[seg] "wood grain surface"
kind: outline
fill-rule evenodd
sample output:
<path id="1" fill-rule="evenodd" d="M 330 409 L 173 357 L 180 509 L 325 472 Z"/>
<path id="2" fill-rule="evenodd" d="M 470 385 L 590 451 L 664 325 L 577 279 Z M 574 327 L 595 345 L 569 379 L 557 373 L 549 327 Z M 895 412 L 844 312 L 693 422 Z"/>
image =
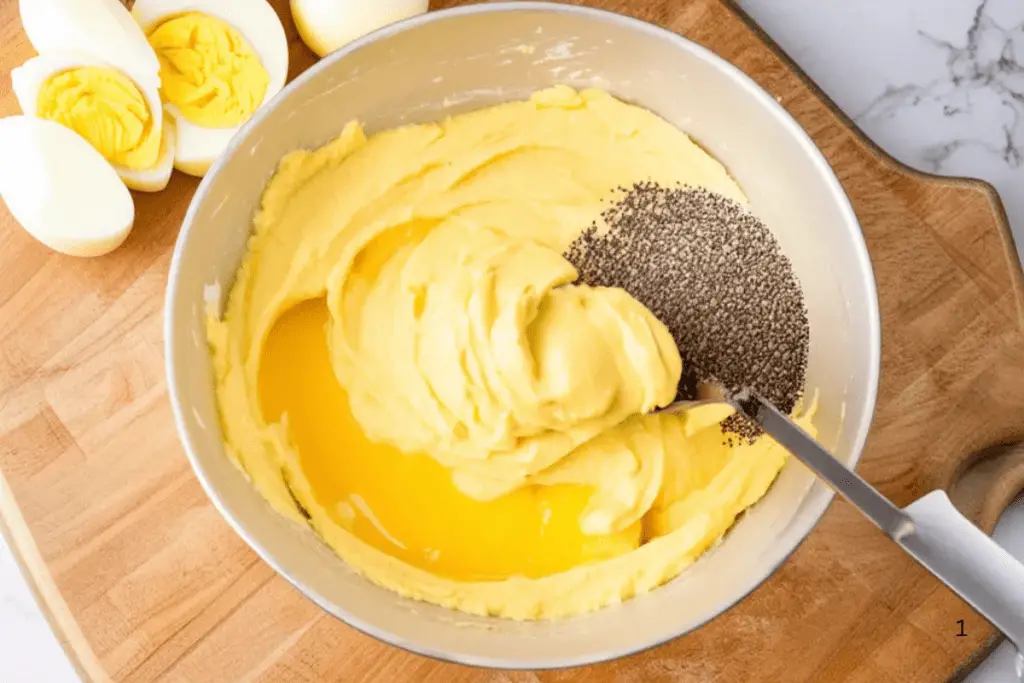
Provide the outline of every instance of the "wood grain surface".
<path id="1" fill-rule="evenodd" d="M 494 672 L 449 665 L 385 646 L 326 615 L 260 561 L 219 516 L 201 490 L 178 443 L 168 402 L 163 368 L 162 303 L 171 250 L 196 181 L 176 173 L 162 194 L 136 194 L 137 224 L 125 245 L 106 257 L 82 261 L 54 254 L 27 236 L 0 205 L 0 525 L 17 553 L 52 624 L 86 681 L 149 682 L 498 681 L 599 681 L 936 683 L 960 676 L 997 642 L 993 628 L 909 560 L 844 502 L 835 502 L 817 529 L 772 578 L 732 610 L 699 631 L 652 651 L 602 666 L 547 672 Z M 913 172 L 881 154 L 738 11 L 719 0 L 609 0 L 591 3 L 654 21 L 704 44 L 751 75 L 800 121 L 834 167 L 863 225 L 880 291 L 883 337 L 882 381 L 875 421 L 859 471 L 902 506 L 934 488 L 946 487 L 987 531 L 1024 481 L 1024 450 L 1004 446 L 1024 439 L 1024 337 L 1021 320 L 1022 277 L 1004 214 L 992 189 L 979 182 L 936 179 Z M 17 113 L 8 72 L 34 53 L 20 30 L 15 0 L 0 0 L 0 116 Z M 283 0 L 274 0 L 291 37 L 291 77 L 312 63 L 314 57 L 298 40 Z"/>

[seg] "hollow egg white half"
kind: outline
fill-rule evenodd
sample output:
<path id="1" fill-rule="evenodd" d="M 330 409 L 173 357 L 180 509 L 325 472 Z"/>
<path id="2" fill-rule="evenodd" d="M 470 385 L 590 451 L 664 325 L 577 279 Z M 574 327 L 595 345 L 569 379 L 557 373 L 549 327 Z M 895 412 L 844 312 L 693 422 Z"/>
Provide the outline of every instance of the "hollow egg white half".
<path id="1" fill-rule="evenodd" d="M 137 0 L 132 10 L 132 15 L 146 35 L 167 20 L 185 13 L 196 12 L 219 19 L 234 28 L 249 44 L 267 73 L 268 81 L 260 106 L 279 92 L 287 81 L 288 63 L 288 46 L 284 28 L 274 9 L 264 0 Z M 243 124 L 221 128 L 201 126 L 185 118 L 174 105 L 165 102 L 165 110 L 177 123 L 174 167 L 188 175 L 203 176 Z"/>
<path id="2" fill-rule="evenodd" d="M 0 194 L 12 215 L 30 235 L 53 250 L 73 256 L 90 257 L 106 254 L 121 245 L 131 231 L 134 219 L 134 206 L 130 193 L 113 168 L 86 140 L 73 131 L 53 121 L 22 115 L 0 119 L 0 188 Z"/>
<path id="3" fill-rule="evenodd" d="M 93 57 L 73 53 L 49 52 L 32 58 L 11 71 L 12 88 L 24 114 L 38 116 L 39 91 L 49 79 L 68 70 L 83 67 L 94 67 L 114 69 L 131 79 L 142 94 L 152 118 L 152 125 L 161 137 L 159 154 L 154 165 L 148 168 L 133 169 L 111 162 L 113 168 L 128 187 L 139 191 L 156 192 L 167 187 L 173 166 L 173 152 L 176 138 L 173 123 L 165 120 L 158 89 L 153 85 L 137 81 L 121 67 Z"/>

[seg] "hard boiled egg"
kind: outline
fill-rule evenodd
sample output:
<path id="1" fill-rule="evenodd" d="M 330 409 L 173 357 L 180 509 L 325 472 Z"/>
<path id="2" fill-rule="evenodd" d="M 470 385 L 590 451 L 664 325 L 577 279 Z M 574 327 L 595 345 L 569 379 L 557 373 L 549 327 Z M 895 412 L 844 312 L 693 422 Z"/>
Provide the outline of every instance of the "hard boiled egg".
<path id="1" fill-rule="evenodd" d="M 177 140 L 174 152 L 174 167 L 190 175 L 203 176 L 240 128 L 264 102 L 273 97 L 285 84 L 288 68 L 288 47 L 284 29 L 275 11 L 265 0 L 137 0 L 131 12 L 144 32 L 160 63 L 161 91 L 166 110 L 177 124 Z"/>
<path id="2" fill-rule="evenodd" d="M 323 57 L 330 52 L 370 32 L 386 25 L 428 11 L 429 0 L 290 0 L 291 11 L 297 28 L 304 43 L 319 56 Z"/>
<path id="3" fill-rule="evenodd" d="M 113 250 L 125 240 L 133 225 L 134 207 L 130 193 L 113 168 L 85 139 L 66 127 L 48 120 L 27 116 L 11 116 L 0 120 L 0 194 L 14 218 L 35 238 L 56 251 L 75 256 L 98 256 Z"/>
<path id="4" fill-rule="evenodd" d="M 40 55 L 11 71 L 12 84 L 23 113 L 55 121 L 76 131 L 111 163 L 124 182 L 131 188 L 144 191 L 158 191 L 166 187 L 171 173 L 175 138 L 173 129 L 165 129 L 162 104 L 159 95 L 159 62 L 141 29 L 119 0 L 20 0 L 19 9 L 26 34 Z"/>
<path id="5" fill-rule="evenodd" d="M 12 86 L 23 113 L 57 122 L 75 131 L 94 147 L 114 168 L 123 181 L 131 188 L 143 191 L 158 191 L 166 187 L 171 173 L 175 138 L 173 124 L 165 123 L 158 88 L 151 80 L 136 80 L 127 70 L 96 57 L 75 53 L 49 51 L 29 60 L 11 71 Z M 153 54 L 146 43 L 140 55 Z"/>
<path id="6" fill-rule="evenodd" d="M 19 0 L 19 13 L 25 33 L 38 54 L 54 52 L 73 53 L 90 56 L 117 67 L 145 86 L 159 87 L 159 64 L 144 35 L 128 11 L 119 0 Z"/>

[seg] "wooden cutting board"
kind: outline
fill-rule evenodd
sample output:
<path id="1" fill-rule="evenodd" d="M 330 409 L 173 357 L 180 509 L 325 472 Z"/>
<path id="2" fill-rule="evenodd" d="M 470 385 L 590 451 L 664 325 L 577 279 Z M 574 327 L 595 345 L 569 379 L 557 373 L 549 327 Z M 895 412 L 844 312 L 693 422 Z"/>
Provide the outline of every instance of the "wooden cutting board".
<path id="1" fill-rule="evenodd" d="M 697 632 L 654 650 L 602 666 L 539 673 L 483 671 L 436 662 L 381 644 L 324 614 L 274 573 L 224 523 L 200 489 L 177 440 L 166 392 L 161 327 L 163 294 L 171 250 L 196 181 L 177 174 L 163 193 L 136 196 L 137 226 L 124 246 L 102 259 L 76 260 L 51 253 L 20 230 L 3 207 L 0 217 L 0 520 L 54 629 L 86 681 L 228 683 L 236 681 L 544 681 L 814 681 L 938 683 L 964 674 L 998 641 L 991 627 L 912 562 L 846 504 L 838 500 L 812 535 L 772 578 L 734 609 Z M 986 531 L 1024 483 L 1024 449 L 990 447 L 1024 440 L 1024 335 L 1021 322 L 1022 276 L 1004 213 L 992 188 L 978 181 L 940 180 L 911 171 L 882 154 L 736 9 L 719 0 L 608 0 L 592 3 L 657 22 L 706 45 L 754 77 L 795 116 L 824 151 L 854 203 L 868 243 L 880 290 L 883 336 L 882 392 L 860 471 L 897 504 L 905 505 L 933 488 L 947 487 Z M 8 71 L 33 54 L 18 21 L 15 0 L 0 0 L 0 115 L 17 113 Z M 280 0 L 275 3 L 291 35 L 291 76 L 313 63 Z"/>

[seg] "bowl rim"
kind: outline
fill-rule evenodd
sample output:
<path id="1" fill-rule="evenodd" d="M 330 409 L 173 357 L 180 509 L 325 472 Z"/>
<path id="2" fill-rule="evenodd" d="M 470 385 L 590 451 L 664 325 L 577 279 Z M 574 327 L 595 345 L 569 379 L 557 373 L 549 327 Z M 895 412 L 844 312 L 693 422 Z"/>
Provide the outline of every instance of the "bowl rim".
<path id="1" fill-rule="evenodd" d="M 430 11 L 390 24 L 366 34 L 325 56 L 292 80 L 254 113 L 235 135 L 204 176 L 192 198 L 175 243 L 166 286 L 164 317 L 165 367 L 169 398 L 177 431 L 188 460 L 204 491 L 225 521 L 264 562 L 314 604 L 347 625 L 379 641 L 436 660 L 477 667 L 513 670 L 546 670 L 602 663 L 650 650 L 703 627 L 736 606 L 771 577 L 808 538 L 835 499 L 835 491 L 829 488 L 797 531 L 794 545 L 776 556 L 766 571 L 730 600 L 722 603 L 716 613 L 689 628 L 683 628 L 647 645 L 609 649 L 590 656 L 530 660 L 471 655 L 442 651 L 410 642 L 354 616 L 284 570 L 271 552 L 247 530 L 245 521 L 236 517 L 227 507 L 196 453 L 196 445 L 185 421 L 185 409 L 175 381 L 180 344 L 175 341 L 174 329 L 179 325 L 177 306 L 182 254 L 193 229 L 199 206 L 206 201 L 212 181 L 274 108 L 305 83 L 367 45 L 431 23 L 467 15 L 524 12 L 559 13 L 620 24 L 641 34 L 666 40 L 719 68 L 723 76 L 733 80 L 773 115 L 800 146 L 830 190 L 847 224 L 861 228 L 848 196 L 826 158 L 797 120 L 773 97 L 741 69 L 709 49 L 661 25 L 609 10 L 544 1 L 503 1 Z M 855 468 L 862 456 L 876 407 L 881 361 L 881 325 L 876 279 L 862 229 L 851 232 L 854 242 L 852 255 L 862 273 L 868 326 L 868 374 L 863 416 L 856 426 L 848 467 Z"/>

